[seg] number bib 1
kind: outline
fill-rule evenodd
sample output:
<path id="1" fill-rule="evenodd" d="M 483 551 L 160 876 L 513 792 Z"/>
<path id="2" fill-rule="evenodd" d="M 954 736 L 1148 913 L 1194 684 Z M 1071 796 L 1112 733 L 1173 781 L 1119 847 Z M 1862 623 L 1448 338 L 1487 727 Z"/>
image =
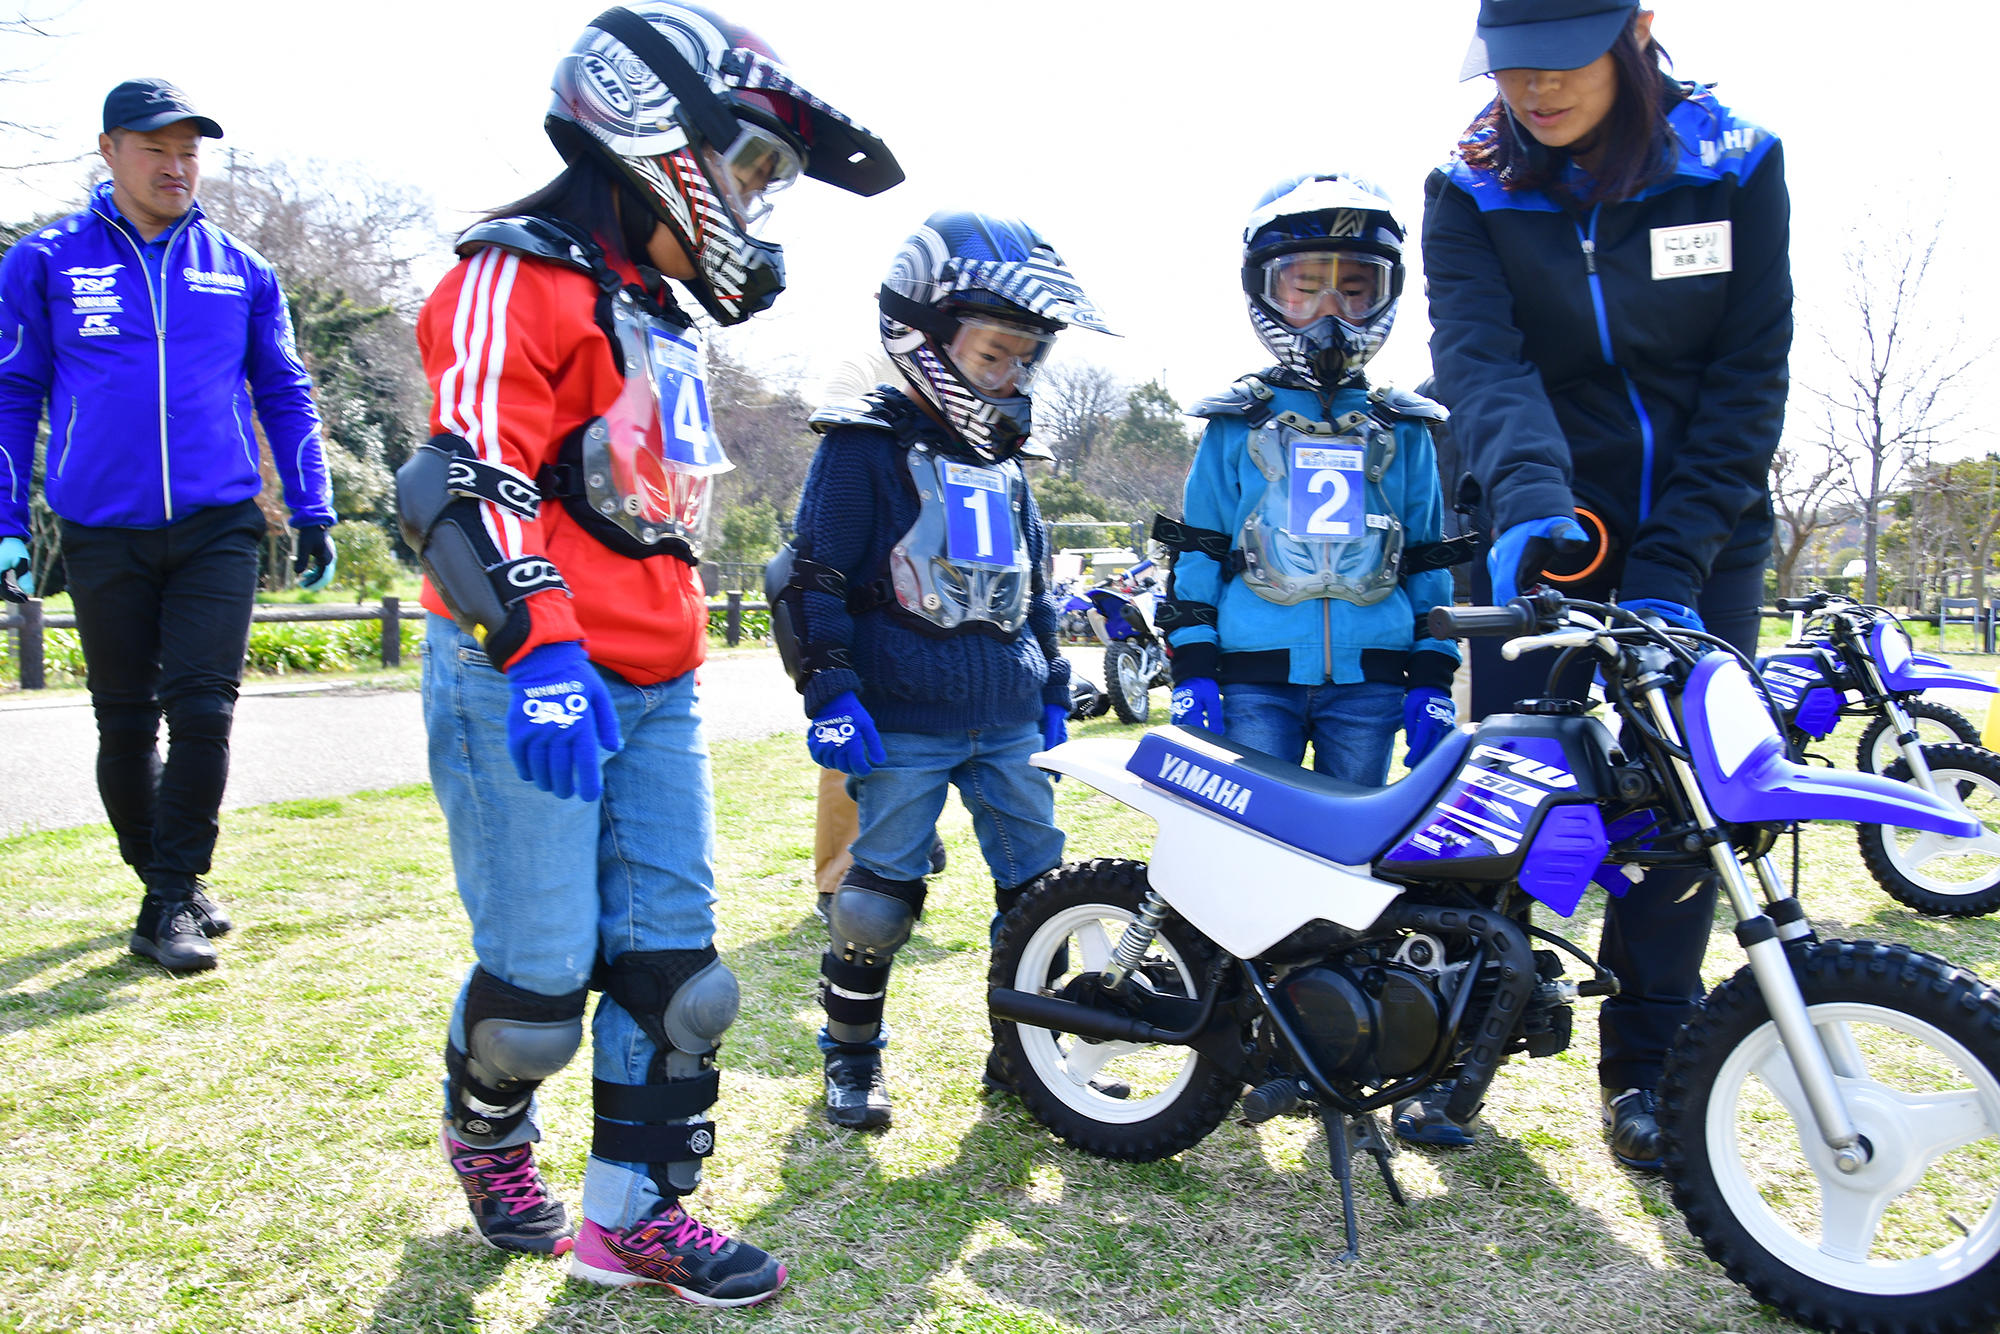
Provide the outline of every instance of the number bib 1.
<path id="1" fill-rule="evenodd" d="M 909 446 L 906 464 L 920 504 L 917 520 L 890 551 L 889 570 L 897 610 L 929 633 L 944 634 L 974 631 L 1011 639 L 1024 630 L 1032 573 L 1020 518 L 1026 503 L 1026 482 L 1015 460 L 984 466 L 940 455 L 922 441 Z"/>

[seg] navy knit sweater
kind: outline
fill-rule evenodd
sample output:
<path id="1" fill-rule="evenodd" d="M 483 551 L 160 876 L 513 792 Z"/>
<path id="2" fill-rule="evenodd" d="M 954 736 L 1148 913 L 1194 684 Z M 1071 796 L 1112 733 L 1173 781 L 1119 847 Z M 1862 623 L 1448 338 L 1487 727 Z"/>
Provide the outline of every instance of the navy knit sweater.
<path id="1" fill-rule="evenodd" d="M 803 594 L 804 642 L 849 646 L 854 666 L 813 674 L 802 690 L 806 714 L 815 717 L 843 692 L 853 691 L 882 731 L 938 733 L 1040 721 L 1044 703 L 1068 708 L 1070 668 L 1057 647 L 1058 610 L 1038 573 L 1033 582 L 1026 629 L 1011 640 L 971 631 L 946 636 L 921 632 L 888 607 L 851 615 L 842 600 L 810 589 Z M 822 439 L 800 498 L 796 523 L 798 548 L 811 559 L 839 570 L 856 589 L 886 573 L 889 550 L 914 524 L 921 509 L 905 463 L 907 443 L 888 430 L 848 425 L 833 428 Z M 1031 564 L 1039 572 L 1047 559 L 1046 531 L 1031 494 L 1027 502 L 1026 537 Z M 940 451 L 963 452 L 943 428 L 926 418 L 914 435 Z"/>

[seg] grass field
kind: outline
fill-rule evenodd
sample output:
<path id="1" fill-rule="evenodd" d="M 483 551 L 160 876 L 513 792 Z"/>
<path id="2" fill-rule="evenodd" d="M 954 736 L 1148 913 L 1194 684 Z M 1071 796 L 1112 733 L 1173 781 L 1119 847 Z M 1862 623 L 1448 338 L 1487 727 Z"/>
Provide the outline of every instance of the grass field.
<path id="1" fill-rule="evenodd" d="M 1616 1168 L 1598 1131 L 1589 1003 L 1570 1052 L 1502 1070 L 1472 1151 L 1398 1155 L 1410 1208 L 1395 1210 L 1373 1178 L 1362 1179 L 1363 1260 L 1342 1266 L 1339 1209 L 1315 1123 L 1289 1119 L 1254 1129 L 1231 1123 L 1179 1159 L 1140 1167 L 1089 1160 L 1051 1139 L 1014 1103 L 979 1098 L 988 884 L 961 810 L 943 824 L 952 861 L 896 974 L 890 1001 L 895 1129 L 875 1138 L 837 1133 L 820 1118 L 814 977 L 823 934 L 810 912 L 811 771 L 794 737 L 717 748 L 722 949 L 743 982 L 745 1009 L 727 1042 L 719 1148 L 696 1212 L 783 1255 L 794 1277 L 780 1303 L 712 1317 L 651 1292 L 606 1292 L 568 1283 L 555 1263 L 504 1257 L 479 1245 L 435 1147 L 439 1048 L 452 995 L 470 956 L 437 811 L 423 787 L 229 813 L 213 882 L 239 919 L 219 972 L 179 981 L 125 952 L 135 887 L 103 826 L 0 841 L 0 1331 L 338 1331 L 925 1330 L 1744 1331 L 1790 1328 L 1739 1291 L 1691 1242 L 1662 1185 Z M 1829 825 L 1806 839 L 1804 896 L 1824 935 L 1901 940 L 2000 975 L 2000 931 L 1991 923 L 1916 919 L 1865 880 L 1849 828 Z M 550 1131 L 542 1156 L 553 1185 L 575 1202 L 588 1134 L 588 1065 L 582 1060 L 544 1087 Z M 1058 798 L 1073 857 L 1144 854 L 1152 833 L 1107 799 L 1065 782 Z M 1741 957 L 1725 929 L 1714 938 L 1711 978 L 1732 972 Z M 1594 905 L 1568 934 L 1595 945 Z"/>

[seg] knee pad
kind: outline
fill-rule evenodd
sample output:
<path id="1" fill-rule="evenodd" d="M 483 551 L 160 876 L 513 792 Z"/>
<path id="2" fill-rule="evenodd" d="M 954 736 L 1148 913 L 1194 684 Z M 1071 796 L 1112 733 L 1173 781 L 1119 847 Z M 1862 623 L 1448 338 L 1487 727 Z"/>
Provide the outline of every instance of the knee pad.
<path id="1" fill-rule="evenodd" d="M 923 880 L 905 881 L 891 880 L 856 866 L 851 868 L 829 903 L 827 915 L 834 953 L 844 962 L 872 966 L 887 963 L 910 936 L 922 910 L 927 891 Z"/>
<path id="2" fill-rule="evenodd" d="M 594 1080 L 593 1098 L 596 1115 L 591 1153 L 603 1159 L 644 1164 L 663 1197 L 674 1198 L 698 1186 L 702 1161 L 714 1151 L 714 1124 L 704 1116 L 719 1093 L 719 1073 L 713 1061 L 721 1038 L 736 1016 L 741 995 L 735 977 L 711 946 L 698 950 L 633 951 L 601 966 L 597 980 L 608 997 L 625 1009 L 656 1046 L 656 1054 L 642 1086 Z"/>
<path id="3" fill-rule="evenodd" d="M 466 1051 L 447 1045 L 446 1060 L 451 1087 L 450 1112 L 460 1138 L 494 1139 L 511 1133 L 525 1116 L 536 1086 L 570 1062 L 581 1044 L 587 991 L 582 989 L 556 997 L 529 991 L 505 982 L 476 966 L 466 989 L 463 1019 Z"/>

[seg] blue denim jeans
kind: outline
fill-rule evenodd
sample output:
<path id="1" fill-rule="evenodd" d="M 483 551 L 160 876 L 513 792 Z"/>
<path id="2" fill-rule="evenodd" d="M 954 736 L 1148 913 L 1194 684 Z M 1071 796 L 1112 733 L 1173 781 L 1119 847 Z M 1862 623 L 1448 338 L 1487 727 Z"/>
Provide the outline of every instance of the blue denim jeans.
<path id="1" fill-rule="evenodd" d="M 596 802 L 557 798 L 520 779 L 506 750 L 505 725 L 511 690 L 474 641 L 447 619 L 432 615 L 424 648 L 423 695 L 432 783 L 447 824 L 459 895 L 468 913 L 478 964 L 508 984 L 551 996 L 585 987 L 600 953 L 608 960 L 631 950 L 703 949 L 714 938 L 713 811 L 708 752 L 696 706 L 693 672 L 652 686 L 635 686 L 610 673 L 599 672 L 617 712 L 623 743 L 618 753 L 603 756 L 603 796 Z M 625 1228 L 657 1209 L 660 1196 L 643 1166 L 590 1157 L 585 1174 L 583 1213 L 604 1228 Z M 593 1074 L 621 1084 L 644 1084 L 655 1046 L 621 1006 L 601 995 L 592 1022 Z M 540 1139 L 539 1108 L 534 1106 L 508 1144 Z M 450 1041 L 465 1048 L 463 987 L 451 1018 Z"/>
<path id="2" fill-rule="evenodd" d="M 1225 737 L 1230 741 L 1302 765 L 1310 741 L 1315 772 L 1350 783 L 1379 787 L 1386 782 L 1394 738 L 1401 729 L 1404 688 L 1382 682 L 1316 685 L 1241 683 L 1222 686 Z"/>
<path id="3" fill-rule="evenodd" d="M 863 778 L 848 778 L 847 789 L 858 805 L 858 826 L 850 851 L 856 864 L 885 878 L 909 881 L 926 877 L 935 829 L 950 787 L 956 786 L 971 816 L 974 831 L 996 887 L 1014 889 L 1061 864 L 1065 835 L 1055 824 L 1052 777 L 1030 764 L 1027 757 L 1044 747 L 1039 724 L 1024 724 L 948 733 L 885 732 L 880 736 L 887 759 Z M 873 1045 L 887 1046 L 887 1022 Z M 832 1045 L 823 1027 L 818 1038 L 823 1051 Z"/>

